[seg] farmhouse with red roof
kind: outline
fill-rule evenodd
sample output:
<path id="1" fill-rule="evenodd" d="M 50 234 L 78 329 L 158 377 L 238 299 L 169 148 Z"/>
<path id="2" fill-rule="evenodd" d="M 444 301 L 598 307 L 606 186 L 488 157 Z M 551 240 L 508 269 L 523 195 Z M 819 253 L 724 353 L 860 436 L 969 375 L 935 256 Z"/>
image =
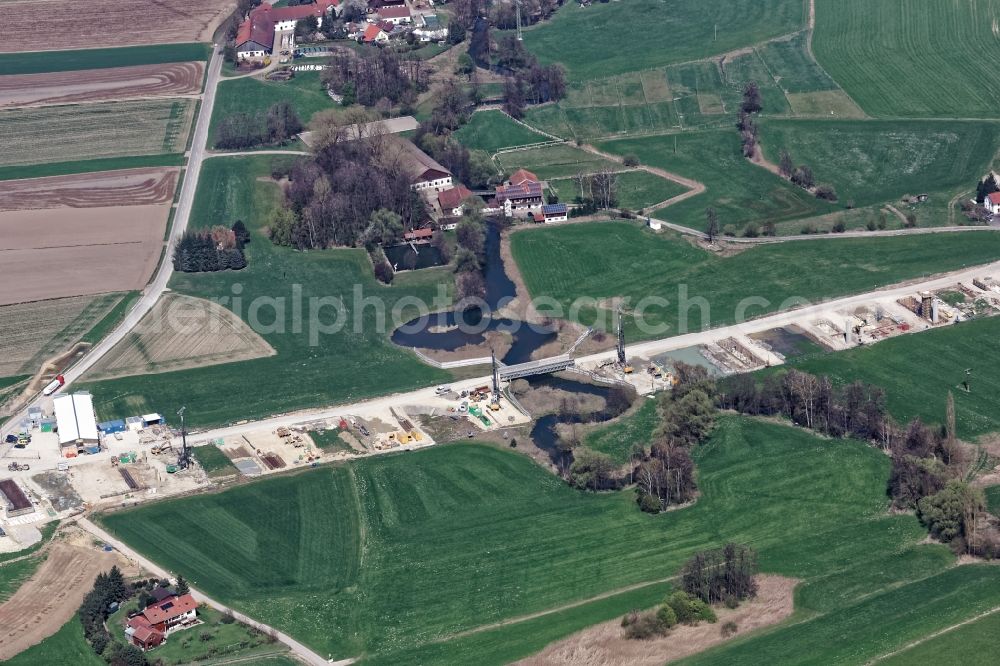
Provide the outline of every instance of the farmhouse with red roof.
<path id="1" fill-rule="evenodd" d="M 379 43 L 387 41 L 389 37 L 388 33 L 383 30 L 379 25 L 372 23 L 366 27 L 361 40 L 365 43 Z"/>
<path id="2" fill-rule="evenodd" d="M 994 215 L 1000 214 L 1000 192 L 992 192 L 984 199 L 984 206 Z"/>
<path id="3" fill-rule="evenodd" d="M 171 594 L 150 604 L 144 611 L 129 618 L 125 625 L 125 633 L 131 643 L 145 651 L 153 648 L 163 643 L 167 636 L 175 632 L 198 624 L 197 613 L 198 604 L 190 594 L 179 595 Z"/>
<path id="4" fill-rule="evenodd" d="M 320 26 L 325 18 L 335 13 L 340 0 L 317 0 L 313 3 L 277 8 L 266 2 L 252 10 L 247 18 L 239 26 L 235 43 L 238 61 L 261 60 L 273 52 L 275 33 L 294 29 L 298 21 L 314 16 Z"/>

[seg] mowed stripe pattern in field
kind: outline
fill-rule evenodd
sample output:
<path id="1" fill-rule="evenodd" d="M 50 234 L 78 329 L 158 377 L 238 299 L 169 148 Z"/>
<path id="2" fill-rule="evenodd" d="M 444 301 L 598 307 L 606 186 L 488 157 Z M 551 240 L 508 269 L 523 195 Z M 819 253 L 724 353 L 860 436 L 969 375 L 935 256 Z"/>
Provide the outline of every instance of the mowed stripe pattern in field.
<path id="1" fill-rule="evenodd" d="M 178 99 L 74 105 L 0 111 L 0 135 L 5 136 L 4 149 L 0 156 L 0 166 L 16 166 L 111 157 L 180 153 L 185 150 L 196 105 L 192 99 Z"/>
<path id="2" fill-rule="evenodd" d="M 119 100 L 141 97 L 165 97 L 197 94 L 201 88 L 204 64 L 199 62 L 186 62 L 51 73 L 0 76 L 0 107 L 15 107 L 29 105 L 45 105 L 100 101 Z"/>
<path id="3" fill-rule="evenodd" d="M 878 0 L 816 0 L 816 30 L 812 47 L 819 62 L 867 113 L 876 116 L 996 118 L 1000 102 L 1000 0 Z"/>
<path id="4" fill-rule="evenodd" d="M 594 495 L 577 492 L 521 455 L 479 445 L 444 446 L 414 454 L 380 457 L 251 484 L 232 491 L 162 503 L 108 516 L 103 520 L 132 546 L 197 583 L 206 591 L 336 657 L 364 656 L 385 663 L 465 663 L 465 659 L 423 659 L 407 651 L 469 629 L 553 607 L 632 584 L 670 576 L 691 552 L 730 538 L 757 545 L 765 570 L 803 577 L 821 573 L 848 560 L 896 549 L 923 536 L 913 516 L 885 516 L 888 461 L 876 451 L 855 443 L 825 441 L 786 427 L 732 419 L 720 425 L 712 444 L 698 451 L 702 496 L 694 507 L 652 519 L 636 510 L 632 493 Z M 843 540 L 844 530 L 869 535 L 869 539 Z"/>
<path id="5" fill-rule="evenodd" d="M 56 49 L 76 49 L 181 42 L 209 42 L 216 27 L 232 8 L 233 3 L 228 0 L 162 0 L 152 3 L 135 0 L 94 0 L 84 3 L 73 3 L 71 7 L 56 0 L 7 0 L 2 3 L 3 21 L 0 25 L 0 52 L 34 51 Z"/>

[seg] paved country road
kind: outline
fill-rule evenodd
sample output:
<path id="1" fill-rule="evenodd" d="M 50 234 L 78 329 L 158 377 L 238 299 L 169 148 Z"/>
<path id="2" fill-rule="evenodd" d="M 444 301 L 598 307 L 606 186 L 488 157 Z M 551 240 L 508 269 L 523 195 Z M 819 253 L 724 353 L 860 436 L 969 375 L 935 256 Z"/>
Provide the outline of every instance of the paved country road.
<path id="1" fill-rule="evenodd" d="M 270 626 L 252 619 L 212 599 L 191 586 L 190 591 L 193 597 L 199 602 L 207 605 L 221 612 L 229 612 L 239 621 L 275 637 L 279 641 L 289 647 L 298 658 L 312 666 L 327 666 L 331 663 L 298 641 Z M 78 526 L 104 542 L 112 546 L 128 558 L 159 578 L 173 578 L 174 574 L 144 557 L 86 518 L 80 518 L 77 522 Z M 337 663 L 348 664 L 354 660 L 345 660 Z"/>
<path id="2" fill-rule="evenodd" d="M 60 390 L 65 391 L 131 331 L 154 306 L 166 288 L 173 270 L 171 258 L 177 241 L 188 226 L 202 165 L 205 158 L 210 123 L 223 60 L 221 49 L 215 48 L 209 61 L 207 77 L 179 198 L 163 258 L 152 281 L 145 288 L 140 298 L 115 329 L 88 351 L 86 355 L 63 373 L 67 384 Z M 27 406 L 22 412 L 11 416 L 3 433 L 11 431 L 27 414 Z"/>

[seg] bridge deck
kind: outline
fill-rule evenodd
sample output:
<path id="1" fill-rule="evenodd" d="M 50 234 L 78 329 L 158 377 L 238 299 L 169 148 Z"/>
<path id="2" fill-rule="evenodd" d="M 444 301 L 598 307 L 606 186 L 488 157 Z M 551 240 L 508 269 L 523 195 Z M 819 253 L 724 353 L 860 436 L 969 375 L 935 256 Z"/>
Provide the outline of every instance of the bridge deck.
<path id="1" fill-rule="evenodd" d="M 539 374 L 543 374 L 555 372 L 565 369 L 574 365 L 574 360 L 567 355 L 558 356 L 509 366 L 501 366 L 499 369 L 500 380 L 509 380 L 526 377 Z"/>

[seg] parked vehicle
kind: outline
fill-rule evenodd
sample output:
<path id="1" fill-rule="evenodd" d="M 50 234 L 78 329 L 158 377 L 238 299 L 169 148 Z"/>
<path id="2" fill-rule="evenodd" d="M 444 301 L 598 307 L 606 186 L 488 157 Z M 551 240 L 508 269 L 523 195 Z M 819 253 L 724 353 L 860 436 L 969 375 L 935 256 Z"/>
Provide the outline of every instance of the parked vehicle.
<path id="1" fill-rule="evenodd" d="M 18 442 L 18 438 L 16 435 L 12 434 L 8 434 L 5 439 L 5 443 L 9 443 L 13 444 Z"/>
<path id="2" fill-rule="evenodd" d="M 435 389 L 437 395 L 442 395 L 451 392 L 451 388 L 446 386 L 440 386 Z"/>
<path id="3" fill-rule="evenodd" d="M 52 395 L 54 393 L 65 384 L 65 380 L 64 376 L 60 374 L 46 386 L 43 390 L 43 395 L 46 396 Z"/>

